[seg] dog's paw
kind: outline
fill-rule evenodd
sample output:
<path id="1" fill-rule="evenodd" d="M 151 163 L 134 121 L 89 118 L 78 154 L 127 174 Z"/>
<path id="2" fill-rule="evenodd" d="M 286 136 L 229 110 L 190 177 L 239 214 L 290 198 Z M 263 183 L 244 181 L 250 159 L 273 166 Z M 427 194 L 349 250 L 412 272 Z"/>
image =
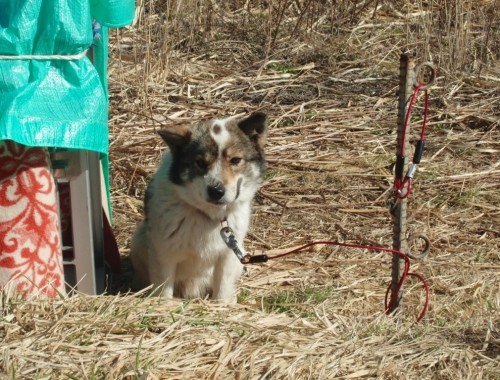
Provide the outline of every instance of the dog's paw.
<path id="1" fill-rule="evenodd" d="M 235 296 L 234 298 L 226 299 L 214 299 L 213 301 L 218 304 L 223 305 L 236 305 L 237 303 L 237 299 Z"/>
<path id="2" fill-rule="evenodd" d="M 217 303 L 230 305 L 233 304 L 237 304 L 237 295 L 235 290 L 234 292 L 230 292 L 229 294 L 224 295 L 218 294 L 220 295 L 215 295 L 211 298 Z"/>

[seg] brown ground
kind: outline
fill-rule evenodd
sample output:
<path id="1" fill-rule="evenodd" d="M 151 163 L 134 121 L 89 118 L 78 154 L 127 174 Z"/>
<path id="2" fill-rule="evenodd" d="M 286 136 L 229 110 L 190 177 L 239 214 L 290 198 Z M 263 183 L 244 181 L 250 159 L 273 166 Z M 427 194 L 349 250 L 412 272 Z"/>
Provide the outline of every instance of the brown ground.
<path id="1" fill-rule="evenodd" d="M 424 300 L 420 285 L 412 279 L 405 287 L 404 302 L 396 318 L 384 315 L 383 298 L 390 276 L 391 255 L 356 249 L 321 247 L 266 264 L 249 266 L 239 286 L 239 306 L 228 307 L 201 300 L 169 302 L 131 295 L 89 297 L 82 295 L 55 304 L 9 300 L 3 310 L 3 364 L 0 369 L 9 378 L 103 378 L 319 379 L 348 378 L 421 379 L 500 379 L 500 185 L 500 117 L 499 20 L 492 1 L 469 3 L 436 1 L 409 8 L 402 2 L 392 6 L 383 1 L 333 2 L 276 0 L 269 2 L 197 2 L 146 1 L 135 26 L 112 35 L 110 70 L 112 194 L 115 230 L 124 259 L 124 274 L 115 287 L 125 290 L 131 275 L 126 258 L 132 232 L 142 216 L 142 195 L 164 148 L 154 129 L 214 116 L 242 114 L 258 110 L 267 112 L 271 119 L 266 180 L 257 197 L 251 231 L 245 243 L 249 252 L 274 251 L 322 239 L 391 247 L 393 225 L 385 203 L 392 185 L 395 154 L 399 54 L 403 48 L 416 51 L 419 63 L 432 58 L 438 68 L 437 84 L 430 90 L 430 115 L 425 153 L 409 204 L 409 233 L 426 233 L 432 244 L 431 254 L 424 260 L 412 260 L 412 270 L 427 279 L 431 289 L 431 307 L 422 323 L 413 324 Z M 411 142 L 418 137 L 423 102 L 420 97 L 411 123 Z"/>

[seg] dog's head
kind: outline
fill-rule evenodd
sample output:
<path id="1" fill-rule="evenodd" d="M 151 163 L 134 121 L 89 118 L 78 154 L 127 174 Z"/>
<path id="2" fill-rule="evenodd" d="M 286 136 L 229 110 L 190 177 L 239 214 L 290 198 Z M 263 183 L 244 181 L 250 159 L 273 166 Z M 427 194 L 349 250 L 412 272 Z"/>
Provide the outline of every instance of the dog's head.
<path id="1" fill-rule="evenodd" d="M 200 122 L 191 126 L 175 126 L 163 129 L 158 132 L 169 147 L 172 158 L 169 175 L 171 181 L 175 184 L 178 195 L 185 201 L 194 207 L 210 215 L 231 206 L 234 202 L 251 200 L 260 185 L 265 167 L 264 149 L 267 133 L 267 118 L 264 113 L 258 112 L 243 119 L 230 118 L 226 119 L 216 119 Z"/>

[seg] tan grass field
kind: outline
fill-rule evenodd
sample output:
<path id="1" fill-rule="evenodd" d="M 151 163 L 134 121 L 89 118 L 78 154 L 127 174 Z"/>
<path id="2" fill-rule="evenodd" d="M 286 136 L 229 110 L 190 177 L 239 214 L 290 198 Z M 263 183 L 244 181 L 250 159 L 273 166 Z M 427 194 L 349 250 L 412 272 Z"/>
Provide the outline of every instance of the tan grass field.
<path id="1" fill-rule="evenodd" d="M 0 310 L 0 379 L 500 379 L 500 1 L 435 0 L 414 2 L 373 0 L 272 0 L 196 1 L 140 0 L 135 26 L 112 32 L 110 51 L 110 151 L 115 231 L 123 257 L 123 275 L 112 282 L 110 294 L 98 296 L 77 295 L 58 301 L 26 301 L 3 297 Z M 239 285 L 239 305 L 221 306 L 208 300 L 168 301 L 126 292 L 131 276 L 127 257 L 131 234 L 141 217 L 144 190 L 165 148 L 154 131 L 161 127 L 216 116 L 227 116 L 262 110 L 271 117 L 266 180 L 256 199 L 251 230 L 245 243 L 249 253 L 276 252 L 320 239 L 392 247 L 392 222 L 386 203 L 392 185 L 395 156 L 399 54 L 408 48 L 415 52 L 419 62 L 433 61 L 438 69 L 437 83 L 430 91 L 430 113 L 426 148 L 408 205 L 410 233 L 425 233 L 433 244 L 428 258 L 412 261 L 412 270 L 426 278 L 432 291 L 430 309 L 421 324 L 414 323 L 423 305 L 423 289 L 412 279 L 405 285 L 403 303 L 395 317 L 384 315 L 384 296 L 391 272 L 391 256 L 380 252 L 324 246 L 263 264 L 249 266 Z M 421 123 L 423 99 L 418 99 L 411 126 L 411 141 L 416 141 Z"/>

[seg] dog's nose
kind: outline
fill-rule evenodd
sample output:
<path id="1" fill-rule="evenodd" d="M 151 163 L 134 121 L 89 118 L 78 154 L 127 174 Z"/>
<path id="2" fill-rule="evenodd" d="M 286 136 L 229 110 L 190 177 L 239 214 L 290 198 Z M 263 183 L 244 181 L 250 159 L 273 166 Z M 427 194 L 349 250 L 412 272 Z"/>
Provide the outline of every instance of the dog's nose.
<path id="1" fill-rule="evenodd" d="M 207 192 L 210 199 L 210 200 L 214 201 L 218 201 L 223 197 L 225 193 L 225 189 L 223 184 L 222 183 L 218 183 L 218 184 L 208 186 L 207 188 Z"/>

